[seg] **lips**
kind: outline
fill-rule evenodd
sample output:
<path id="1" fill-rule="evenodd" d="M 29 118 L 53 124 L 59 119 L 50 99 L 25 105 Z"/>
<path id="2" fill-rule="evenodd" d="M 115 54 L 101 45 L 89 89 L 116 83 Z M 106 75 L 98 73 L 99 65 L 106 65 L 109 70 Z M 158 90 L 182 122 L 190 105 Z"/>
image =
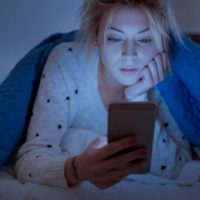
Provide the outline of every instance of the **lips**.
<path id="1" fill-rule="evenodd" d="M 120 68 L 120 71 L 129 73 L 130 72 L 136 72 L 140 69 L 139 68 L 133 67 L 122 67 L 124 68 Z"/>

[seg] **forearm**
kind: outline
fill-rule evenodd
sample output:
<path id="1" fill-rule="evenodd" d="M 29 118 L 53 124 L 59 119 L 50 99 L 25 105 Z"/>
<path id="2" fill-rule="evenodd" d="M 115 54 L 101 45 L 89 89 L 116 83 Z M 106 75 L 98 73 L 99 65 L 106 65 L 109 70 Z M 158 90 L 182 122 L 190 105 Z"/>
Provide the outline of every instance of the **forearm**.
<path id="1" fill-rule="evenodd" d="M 18 178 L 23 182 L 31 182 L 61 187 L 67 187 L 71 184 L 77 184 L 77 181 L 74 179 L 72 166 L 71 159 L 73 156 L 81 154 L 89 143 L 94 139 L 97 135 L 91 131 L 87 130 L 79 129 L 68 129 L 68 130 L 64 137 L 60 141 L 60 145 L 53 144 L 54 137 L 50 140 L 51 137 L 49 135 L 48 141 L 46 137 L 45 140 L 37 138 L 26 142 L 20 149 L 18 153 L 18 160 L 16 166 L 16 170 Z M 52 146 L 47 145 L 52 143 Z M 31 174 L 31 177 L 28 175 Z"/>
<path id="2" fill-rule="evenodd" d="M 64 174 L 64 169 L 66 157 L 65 155 L 61 156 L 55 155 L 47 155 L 46 153 L 40 154 L 36 154 L 35 152 L 31 152 L 24 155 L 17 161 L 15 169 L 17 174 L 17 178 L 22 182 L 30 182 L 47 185 L 66 188 L 67 186 Z"/>

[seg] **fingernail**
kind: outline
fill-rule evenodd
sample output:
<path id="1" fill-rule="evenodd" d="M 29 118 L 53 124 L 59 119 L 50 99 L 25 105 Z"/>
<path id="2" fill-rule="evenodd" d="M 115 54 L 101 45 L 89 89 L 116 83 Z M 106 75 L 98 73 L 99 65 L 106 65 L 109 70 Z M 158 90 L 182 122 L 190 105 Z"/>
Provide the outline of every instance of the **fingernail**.
<path id="1" fill-rule="evenodd" d="M 130 138 L 129 143 L 131 144 L 136 142 L 136 138 L 135 137 L 131 137 L 133 138 Z"/>

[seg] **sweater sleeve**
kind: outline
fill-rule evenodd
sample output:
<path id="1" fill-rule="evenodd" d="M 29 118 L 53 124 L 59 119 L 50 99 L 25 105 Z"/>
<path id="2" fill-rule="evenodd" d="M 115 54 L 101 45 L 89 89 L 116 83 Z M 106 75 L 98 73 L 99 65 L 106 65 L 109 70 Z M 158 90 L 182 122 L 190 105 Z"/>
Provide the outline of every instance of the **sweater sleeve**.
<path id="1" fill-rule="evenodd" d="M 62 61 L 61 57 L 64 56 L 59 51 L 53 50 L 48 59 L 41 78 L 40 85 L 36 99 L 28 131 L 27 140 L 20 149 L 18 153 L 16 166 L 15 167 L 18 179 L 23 182 L 30 182 L 50 185 L 54 186 L 67 187 L 66 181 L 64 177 L 64 164 L 67 158 L 73 156 L 70 152 L 62 149 L 61 145 L 63 137 L 70 125 L 77 109 L 76 106 L 77 91 L 75 83 L 66 74 L 64 79 L 64 77 L 61 69 Z"/>

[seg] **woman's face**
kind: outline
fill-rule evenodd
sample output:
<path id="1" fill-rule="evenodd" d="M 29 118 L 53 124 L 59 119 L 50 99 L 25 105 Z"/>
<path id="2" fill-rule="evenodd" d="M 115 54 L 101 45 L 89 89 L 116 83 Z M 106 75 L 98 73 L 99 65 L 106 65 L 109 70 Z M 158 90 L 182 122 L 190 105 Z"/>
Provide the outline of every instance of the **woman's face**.
<path id="1" fill-rule="evenodd" d="M 139 8 L 122 5 L 118 7 L 113 16 L 112 22 L 107 31 L 107 35 L 105 35 L 106 30 L 107 22 L 109 18 L 109 12 L 105 12 L 102 20 L 100 26 L 99 30 L 97 34 L 97 45 L 99 49 L 101 65 L 104 78 L 108 81 L 109 84 L 116 85 L 120 85 L 127 86 L 133 84 L 140 79 L 140 72 L 147 64 L 158 52 L 154 45 L 153 40 L 148 21 L 146 17 L 142 11 Z"/>

